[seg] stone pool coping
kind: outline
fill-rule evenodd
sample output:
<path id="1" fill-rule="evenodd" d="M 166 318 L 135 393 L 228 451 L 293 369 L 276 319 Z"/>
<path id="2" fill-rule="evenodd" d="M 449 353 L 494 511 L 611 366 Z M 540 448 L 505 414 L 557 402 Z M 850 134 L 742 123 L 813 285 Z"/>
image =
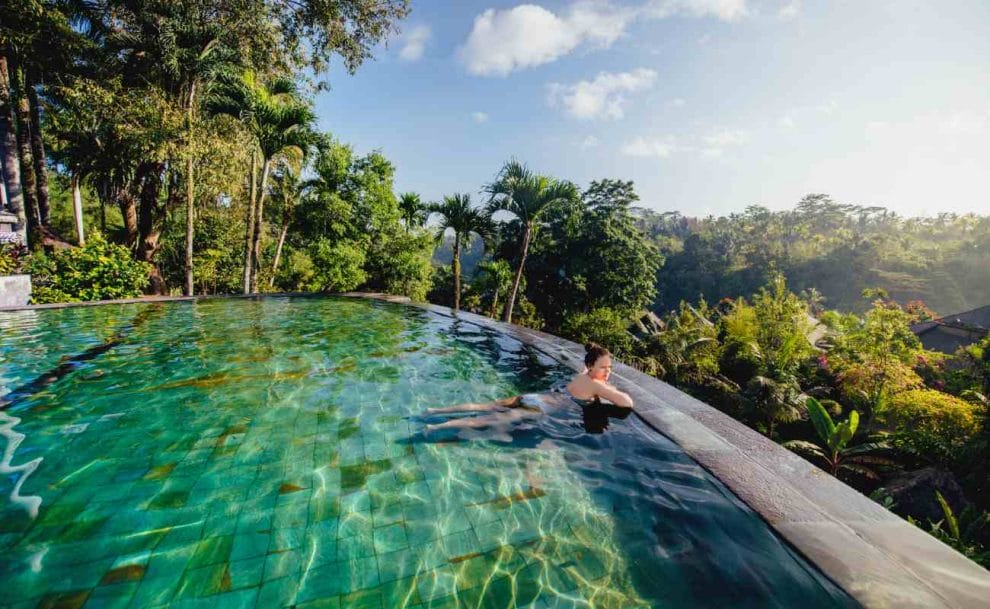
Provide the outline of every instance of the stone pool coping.
<path id="1" fill-rule="evenodd" d="M 973 608 L 990 606 L 990 574 L 976 563 L 779 445 L 714 408 L 657 379 L 617 362 L 613 374 L 614 383 L 634 397 L 636 415 L 680 446 L 682 450 L 717 477 L 811 563 L 866 608 Z M 560 337 L 431 304 L 413 303 L 407 298 L 367 293 L 348 293 L 343 296 L 400 303 L 498 331 L 520 341 L 577 371 L 583 368 L 584 347 Z M 271 296 L 323 296 L 322 294 L 284 294 L 201 297 L 164 297 L 0 308 L 0 311 L 46 309 L 114 304 L 194 301 L 221 298 L 263 298 Z"/>

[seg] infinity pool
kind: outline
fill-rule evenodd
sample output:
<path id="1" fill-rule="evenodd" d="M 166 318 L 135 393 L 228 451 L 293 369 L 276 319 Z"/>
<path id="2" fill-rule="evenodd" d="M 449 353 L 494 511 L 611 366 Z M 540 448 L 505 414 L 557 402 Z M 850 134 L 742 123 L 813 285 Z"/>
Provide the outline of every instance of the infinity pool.
<path id="1" fill-rule="evenodd" d="M 0 376 L 5 405 L 0 414 L 0 605 L 21 607 L 306 607 L 431 608 L 848 607 L 854 603 L 779 539 L 764 522 L 675 446 L 635 417 L 605 410 L 580 411 L 515 427 L 475 431 L 471 435 L 423 434 L 423 409 L 541 390 L 570 374 L 563 366 L 513 339 L 447 317 L 400 305 L 335 298 L 268 298 L 92 307 L 0 313 Z"/>

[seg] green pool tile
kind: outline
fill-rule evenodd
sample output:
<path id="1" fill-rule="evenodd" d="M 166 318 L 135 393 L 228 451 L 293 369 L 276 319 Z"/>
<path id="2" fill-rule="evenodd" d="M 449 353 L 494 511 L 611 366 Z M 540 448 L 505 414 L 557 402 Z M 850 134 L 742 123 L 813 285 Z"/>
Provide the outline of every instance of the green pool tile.
<path id="1" fill-rule="evenodd" d="M 211 602 L 210 609 L 253 609 L 256 605 L 257 599 L 259 595 L 259 589 L 253 588 L 251 589 L 237 590 L 217 595 L 206 599 Z"/>
<path id="2" fill-rule="evenodd" d="M 414 546 L 412 548 L 419 558 L 419 564 L 422 569 L 432 569 L 447 564 L 447 556 L 442 541 L 438 539 Z"/>
<path id="3" fill-rule="evenodd" d="M 398 580 L 405 579 L 415 575 L 419 571 L 420 559 L 419 554 L 409 549 L 405 549 L 393 552 L 378 554 L 379 576 L 381 582 L 392 582 Z"/>
<path id="4" fill-rule="evenodd" d="M 371 508 L 370 496 L 367 490 L 355 490 L 357 491 L 347 492 L 340 496 L 340 505 L 341 517 L 351 513 L 359 513 L 370 512 Z"/>
<path id="5" fill-rule="evenodd" d="M 186 490 L 177 490 L 173 491 L 166 491 L 154 496 L 148 504 L 148 509 L 166 509 L 182 507 L 189 501 L 190 491 Z"/>
<path id="6" fill-rule="evenodd" d="M 295 609 L 342 609 L 339 596 L 334 595 L 295 604 Z"/>
<path id="7" fill-rule="evenodd" d="M 457 590 L 463 590 L 485 585 L 500 577 L 504 577 L 505 573 L 500 570 L 500 566 L 495 557 L 489 554 L 480 554 L 463 560 L 450 563 L 450 568 L 455 573 Z"/>
<path id="8" fill-rule="evenodd" d="M 453 559 L 479 553 L 481 552 L 481 545 L 473 530 L 469 529 L 442 537 L 442 542 L 448 559 Z"/>
<path id="9" fill-rule="evenodd" d="M 325 520 L 335 519 L 340 516 L 340 497 L 314 494 L 309 501 L 309 509 L 308 514 L 309 518 L 309 522 L 321 522 Z"/>
<path id="10" fill-rule="evenodd" d="M 341 561 L 375 556 L 374 538 L 371 532 L 363 532 L 357 535 L 337 539 L 337 558 Z"/>
<path id="11" fill-rule="evenodd" d="M 342 577 L 341 564 L 337 562 L 311 569 L 301 578 L 299 590 L 295 600 L 301 607 L 310 603 L 316 604 L 321 601 L 328 604 L 334 601 L 339 602 L 338 597 L 342 588 Z"/>
<path id="12" fill-rule="evenodd" d="M 346 513 L 342 515 L 338 523 L 337 538 L 345 538 L 360 535 L 366 535 L 370 536 L 373 529 L 373 524 L 369 513 Z"/>
<path id="13" fill-rule="evenodd" d="M 90 594 L 90 590 L 70 590 L 72 591 L 56 592 L 50 593 L 41 598 L 37 605 L 38 609 L 79 609 L 83 607 Z"/>
<path id="14" fill-rule="evenodd" d="M 456 533 L 468 530 L 472 528 L 472 524 L 465 509 L 463 508 L 457 508 L 439 517 L 440 526 L 447 534 Z"/>
<path id="15" fill-rule="evenodd" d="M 276 508 L 273 519 L 272 526 L 277 529 L 280 528 L 303 527 L 307 524 L 309 508 L 306 500 L 294 503 L 282 505 Z"/>
<path id="16" fill-rule="evenodd" d="M 93 537 L 109 522 L 109 517 L 100 518 L 91 520 L 72 521 L 62 530 L 60 538 L 62 542 L 67 542 L 85 540 Z"/>
<path id="17" fill-rule="evenodd" d="M 418 582 L 416 577 L 406 577 L 401 579 L 383 582 L 380 587 L 385 609 L 398 608 L 406 608 L 420 603 L 419 591 L 417 586 Z"/>
<path id="18" fill-rule="evenodd" d="M 269 552 L 273 552 L 298 549 L 302 546 L 306 535 L 306 529 L 301 526 L 289 528 L 277 528 L 272 531 L 271 538 L 271 543 L 269 547 Z"/>
<path id="19" fill-rule="evenodd" d="M 265 530 L 271 530 L 273 514 L 267 511 L 260 511 L 252 510 L 250 511 L 241 511 L 237 518 L 236 530 L 236 534 L 254 533 Z"/>
<path id="20" fill-rule="evenodd" d="M 93 590 L 89 596 L 84 606 L 85 609 L 123 609 L 129 606 L 133 597 L 140 586 L 140 582 L 133 582 L 99 587 Z"/>
<path id="21" fill-rule="evenodd" d="M 208 596 L 229 590 L 231 583 L 226 563 L 218 563 L 189 569 L 185 572 L 176 589 L 174 599 L 179 600 L 191 598 Z"/>
<path id="22" fill-rule="evenodd" d="M 415 521 L 405 520 L 408 541 L 411 546 L 417 546 L 427 542 L 437 540 L 442 536 L 441 531 L 436 522 L 431 520 L 421 521 L 419 520 Z"/>
<path id="23" fill-rule="evenodd" d="M 226 562 L 230 555 L 233 543 L 234 535 L 225 535 L 223 536 L 209 537 L 199 542 L 193 555 L 189 561 L 188 568 L 193 568 L 220 563 Z"/>
<path id="24" fill-rule="evenodd" d="M 428 602 L 455 594 L 456 590 L 456 579 L 454 573 L 448 565 L 446 565 L 421 573 L 417 578 L 418 580 L 417 587 L 420 597 L 423 602 Z"/>
<path id="25" fill-rule="evenodd" d="M 375 556 L 339 562 L 341 584 L 340 589 L 341 594 L 372 587 L 379 584 L 378 566 Z"/>
<path id="26" fill-rule="evenodd" d="M 405 511 L 403 503 L 396 496 L 391 496 L 389 501 L 380 503 L 381 505 L 372 509 L 372 515 L 373 525 L 377 528 L 396 523 L 405 519 Z"/>
<path id="27" fill-rule="evenodd" d="M 288 606 L 294 603 L 297 599 L 297 592 L 300 588 L 298 576 L 289 576 L 274 580 L 267 581 L 263 584 L 258 593 L 256 605 L 259 609 L 266 608 L 272 608 Z"/>
<path id="28" fill-rule="evenodd" d="M 339 530 L 339 521 L 336 519 L 328 519 L 326 520 L 313 522 L 312 520 L 307 528 L 307 535 L 319 539 L 337 539 Z"/>
<path id="29" fill-rule="evenodd" d="M 265 555 L 252 558 L 230 562 L 228 568 L 232 590 L 257 586 L 264 580 L 265 565 L 267 558 Z"/>
<path id="30" fill-rule="evenodd" d="M 340 602 L 342 606 L 351 609 L 391 609 L 392 606 L 383 606 L 384 597 L 381 589 L 373 588 L 374 589 L 361 590 L 340 596 Z"/>
<path id="31" fill-rule="evenodd" d="M 297 577 L 301 571 L 303 566 L 303 556 L 301 552 L 290 550 L 276 553 L 271 553 L 267 555 L 264 569 L 264 580 L 269 581 L 278 579 L 287 576 Z"/>
<path id="32" fill-rule="evenodd" d="M 409 547 L 409 543 L 404 525 L 400 523 L 373 529 L 374 548 L 376 553 L 386 553 L 391 552 Z"/>

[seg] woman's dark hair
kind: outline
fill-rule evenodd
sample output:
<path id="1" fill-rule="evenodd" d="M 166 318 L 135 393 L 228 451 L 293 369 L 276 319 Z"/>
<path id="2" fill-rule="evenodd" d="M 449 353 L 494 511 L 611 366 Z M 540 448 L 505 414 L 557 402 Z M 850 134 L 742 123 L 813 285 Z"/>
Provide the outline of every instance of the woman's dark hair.
<path id="1" fill-rule="evenodd" d="M 594 342 L 585 343 L 586 356 L 585 354 L 584 362 L 587 368 L 592 368 L 598 359 L 606 355 L 611 355 L 608 349 Z"/>

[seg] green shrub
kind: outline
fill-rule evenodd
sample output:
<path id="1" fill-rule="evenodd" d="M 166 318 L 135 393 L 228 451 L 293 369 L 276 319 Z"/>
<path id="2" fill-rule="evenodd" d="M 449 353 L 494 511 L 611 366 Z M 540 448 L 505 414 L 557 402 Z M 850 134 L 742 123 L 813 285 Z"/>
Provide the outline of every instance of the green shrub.
<path id="1" fill-rule="evenodd" d="M 97 234 L 93 234 L 85 246 L 57 251 L 49 255 L 35 255 L 29 265 L 33 286 L 32 302 L 38 304 L 45 303 L 102 300 L 139 297 L 148 281 L 150 266 L 146 263 L 134 260 L 128 250 L 122 246 L 110 243 Z"/>
<path id="2" fill-rule="evenodd" d="M 22 272 L 28 260 L 28 249 L 22 245 L 9 243 L 4 243 L 0 245 L 0 275 L 7 275 L 18 274 Z"/>
<path id="3" fill-rule="evenodd" d="M 920 389 L 902 392 L 892 397 L 887 419 L 894 427 L 894 442 L 897 447 L 928 460 L 949 464 L 954 461 L 963 447 L 978 433 L 980 425 L 979 415 L 981 407 L 951 395 L 930 389 Z"/>
<path id="4" fill-rule="evenodd" d="M 583 344 L 592 341 L 596 342 L 606 347 L 618 357 L 623 357 L 632 353 L 632 336 L 627 330 L 630 321 L 618 312 L 608 308 L 597 308 L 588 313 L 582 313 L 576 314 L 566 321 L 562 329 L 564 336 Z"/>

